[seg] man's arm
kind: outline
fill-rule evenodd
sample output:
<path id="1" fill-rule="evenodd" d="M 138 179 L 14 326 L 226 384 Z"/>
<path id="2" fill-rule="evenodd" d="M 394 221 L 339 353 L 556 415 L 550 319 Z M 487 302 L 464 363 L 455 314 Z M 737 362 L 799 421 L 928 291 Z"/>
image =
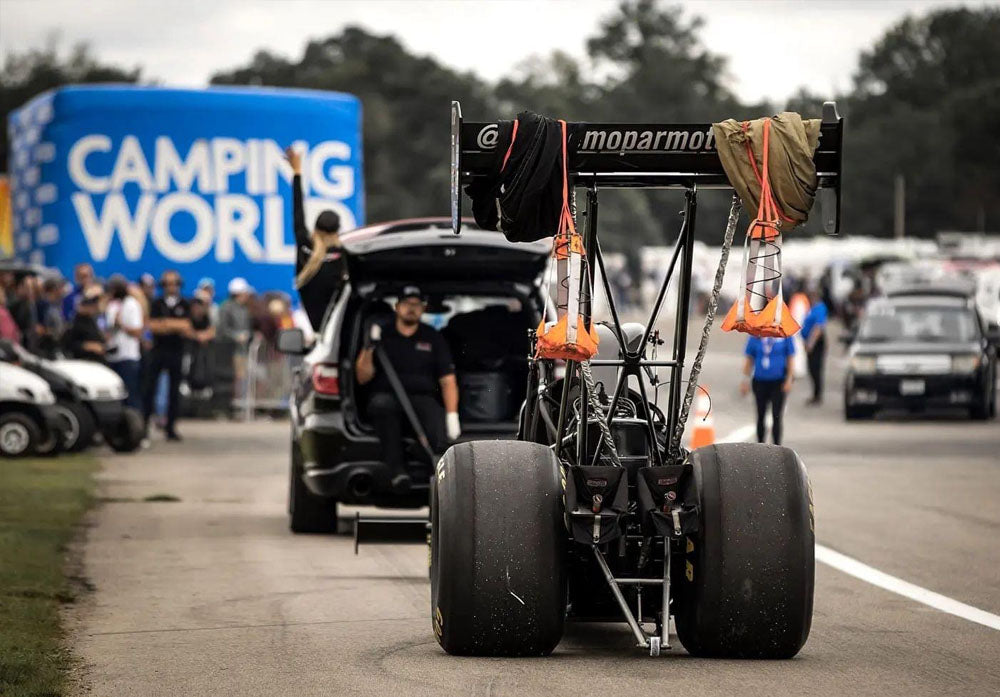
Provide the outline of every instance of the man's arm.
<path id="1" fill-rule="evenodd" d="M 445 409 L 447 413 L 458 413 L 459 397 L 456 377 L 454 373 L 439 377 L 439 383 Z"/>
<path id="2" fill-rule="evenodd" d="M 156 318 L 151 318 L 149 323 L 150 331 L 154 334 L 161 335 L 181 333 L 185 333 L 190 331 L 190 321 L 185 318 L 167 318 L 160 317 Z"/>
<path id="3" fill-rule="evenodd" d="M 810 334 L 806 341 L 806 351 L 811 352 L 822 335 L 823 333 L 823 325 L 818 323 L 811 329 Z"/>
<path id="4" fill-rule="evenodd" d="M 752 375 L 754 364 L 754 358 L 748 354 L 745 359 L 743 370 L 744 379 L 741 382 L 741 386 L 740 388 L 741 394 L 745 395 L 749 393 L 750 387 L 750 380 Z"/>
<path id="5" fill-rule="evenodd" d="M 794 379 L 794 358 L 796 354 L 796 348 L 795 343 L 792 338 L 785 338 L 784 343 L 786 348 L 785 365 L 786 377 L 782 387 L 783 392 L 790 392 Z"/>
<path id="6" fill-rule="evenodd" d="M 203 343 L 213 340 L 216 335 L 215 327 L 210 325 L 206 328 L 201 330 L 193 330 L 194 337 L 198 342 Z"/>
<path id="7" fill-rule="evenodd" d="M 134 306 L 129 308 L 124 301 L 118 310 L 115 319 L 115 326 L 129 336 L 136 339 L 140 339 L 143 333 L 143 314 L 141 306 L 138 301 L 133 298 L 128 298 L 134 301 Z"/>
<path id="8" fill-rule="evenodd" d="M 359 353 L 355 365 L 355 374 L 357 381 L 360 385 L 364 385 L 370 382 L 375 376 L 374 355 L 374 347 L 365 347 Z"/>

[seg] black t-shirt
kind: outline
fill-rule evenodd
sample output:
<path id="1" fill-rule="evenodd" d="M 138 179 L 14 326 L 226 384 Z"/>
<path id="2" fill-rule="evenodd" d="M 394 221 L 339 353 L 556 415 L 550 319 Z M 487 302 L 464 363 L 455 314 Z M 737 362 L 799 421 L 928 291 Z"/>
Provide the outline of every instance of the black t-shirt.
<path id="1" fill-rule="evenodd" d="M 397 330 L 394 322 L 382 330 L 381 345 L 405 389 L 408 395 L 436 395 L 439 391 L 439 378 L 455 372 L 451 354 L 447 343 L 438 331 L 424 324 L 419 325 L 416 332 L 410 337 L 403 336 Z M 376 355 L 375 360 L 375 376 L 372 382 L 372 391 L 392 393 L 392 388 Z"/>
<path id="2" fill-rule="evenodd" d="M 190 307 L 188 301 L 179 297 L 172 307 L 161 297 L 154 300 L 150 309 L 150 319 L 170 318 L 179 319 L 190 318 Z M 185 337 L 181 333 L 163 334 L 154 334 L 153 339 L 154 349 L 160 349 L 179 352 L 183 349 Z"/>
<path id="3" fill-rule="evenodd" d="M 63 337 L 63 344 L 66 351 L 72 358 L 104 362 L 104 354 L 89 352 L 82 345 L 89 342 L 95 342 L 106 346 L 104 335 L 100 330 L 94 317 L 78 312 L 74 317 Z"/>
<path id="4" fill-rule="evenodd" d="M 321 330 L 322 319 L 331 300 L 338 298 L 346 280 L 346 263 L 345 254 L 342 248 L 330 248 L 326 256 L 326 260 L 311 279 L 298 288 L 302 305 L 315 331 Z M 305 255 L 307 261 L 312 249 L 300 247 L 300 256 Z"/>

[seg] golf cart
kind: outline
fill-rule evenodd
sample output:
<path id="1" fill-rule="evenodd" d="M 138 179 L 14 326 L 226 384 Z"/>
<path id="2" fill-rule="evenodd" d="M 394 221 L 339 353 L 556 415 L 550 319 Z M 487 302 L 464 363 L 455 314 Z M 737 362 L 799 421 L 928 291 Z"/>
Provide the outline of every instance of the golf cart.
<path id="1" fill-rule="evenodd" d="M 439 643 L 449 654 L 489 656 L 546 655 L 559 643 L 566 618 L 589 621 L 624 619 L 640 647 L 655 656 L 669 646 L 671 616 L 681 643 L 691 655 L 720 657 L 790 658 L 805 644 L 811 624 L 814 581 L 813 509 L 809 482 L 801 459 L 787 447 L 726 442 L 689 451 L 680 444 L 705 350 L 740 205 L 735 195 L 709 313 L 696 358 L 688 365 L 686 347 L 698 190 L 731 187 L 714 146 L 671 148 L 669 143 L 701 144 L 711 124 L 611 124 L 571 123 L 562 125 L 562 175 L 587 193 L 582 247 L 583 288 L 592 288 L 599 268 L 612 322 L 598 327 L 600 352 L 584 361 L 567 360 L 563 372 L 554 360 L 537 357 L 543 326 L 533 336 L 517 441 L 485 440 L 456 444 L 439 460 L 431 489 L 430 550 L 432 627 Z M 685 191 L 684 217 L 662 285 L 645 324 L 622 324 L 606 274 L 597 231 L 598 192 L 606 188 L 659 188 Z M 495 174 L 498 154 L 497 123 L 464 123 L 458 102 L 452 104 L 452 208 L 454 233 L 461 230 L 461 186 Z M 825 104 L 814 161 L 823 224 L 829 234 L 838 232 L 843 124 L 833 103 Z M 656 324 L 670 279 L 678 274 L 677 306 L 669 355 L 657 356 Z M 667 368 L 667 407 L 662 411 L 649 391 L 650 371 Z M 669 134 L 664 150 L 616 147 L 646 133 Z M 590 297 L 579 304 L 582 328 L 590 325 Z"/>
<path id="2" fill-rule="evenodd" d="M 46 382 L 56 399 L 52 409 L 61 423 L 61 448 L 71 452 L 84 450 L 93 443 L 96 435 L 100 433 L 109 446 L 117 452 L 133 452 L 140 446 L 144 433 L 144 425 L 140 413 L 124 404 L 127 393 L 124 383 L 116 373 L 106 366 L 91 361 L 64 359 L 47 360 L 31 353 L 19 345 L 0 340 L 0 362 L 17 365 L 33 373 Z"/>
<path id="3" fill-rule="evenodd" d="M 54 409 L 55 398 L 46 381 L 29 371 L 12 364 L 0 362 L 0 457 L 14 457 L 56 451 L 61 438 L 60 421 Z M 45 444 L 52 444 L 47 449 Z"/>

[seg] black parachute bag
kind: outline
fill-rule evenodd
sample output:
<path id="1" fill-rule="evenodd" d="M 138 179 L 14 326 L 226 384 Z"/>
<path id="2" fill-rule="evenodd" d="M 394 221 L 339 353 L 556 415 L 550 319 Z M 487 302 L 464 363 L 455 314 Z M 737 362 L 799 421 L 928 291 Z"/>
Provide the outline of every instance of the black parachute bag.
<path id="1" fill-rule="evenodd" d="M 560 163 L 562 145 L 560 121 L 525 111 L 520 113 L 515 121 L 499 121 L 498 126 L 498 140 L 490 176 L 474 181 L 465 190 L 472 200 L 474 217 L 478 225 L 485 229 L 502 231 L 510 242 L 531 242 L 553 235 L 557 230 L 562 209 L 562 183 Z"/>

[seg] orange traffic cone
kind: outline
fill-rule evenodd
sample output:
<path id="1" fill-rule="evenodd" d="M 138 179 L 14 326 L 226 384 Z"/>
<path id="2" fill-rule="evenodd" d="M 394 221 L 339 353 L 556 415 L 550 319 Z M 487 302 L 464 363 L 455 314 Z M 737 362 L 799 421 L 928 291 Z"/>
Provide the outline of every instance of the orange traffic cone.
<path id="1" fill-rule="evenodd" d="M 692 424 L 690 443 L 689 445 L 692 450 L 700 447 L 713 444 L 715 440 L 714 418 L 711 414 L 711 402 L 707 387 L 702 386 L 696 397 L 694 407 L 694 420 Z"/>

